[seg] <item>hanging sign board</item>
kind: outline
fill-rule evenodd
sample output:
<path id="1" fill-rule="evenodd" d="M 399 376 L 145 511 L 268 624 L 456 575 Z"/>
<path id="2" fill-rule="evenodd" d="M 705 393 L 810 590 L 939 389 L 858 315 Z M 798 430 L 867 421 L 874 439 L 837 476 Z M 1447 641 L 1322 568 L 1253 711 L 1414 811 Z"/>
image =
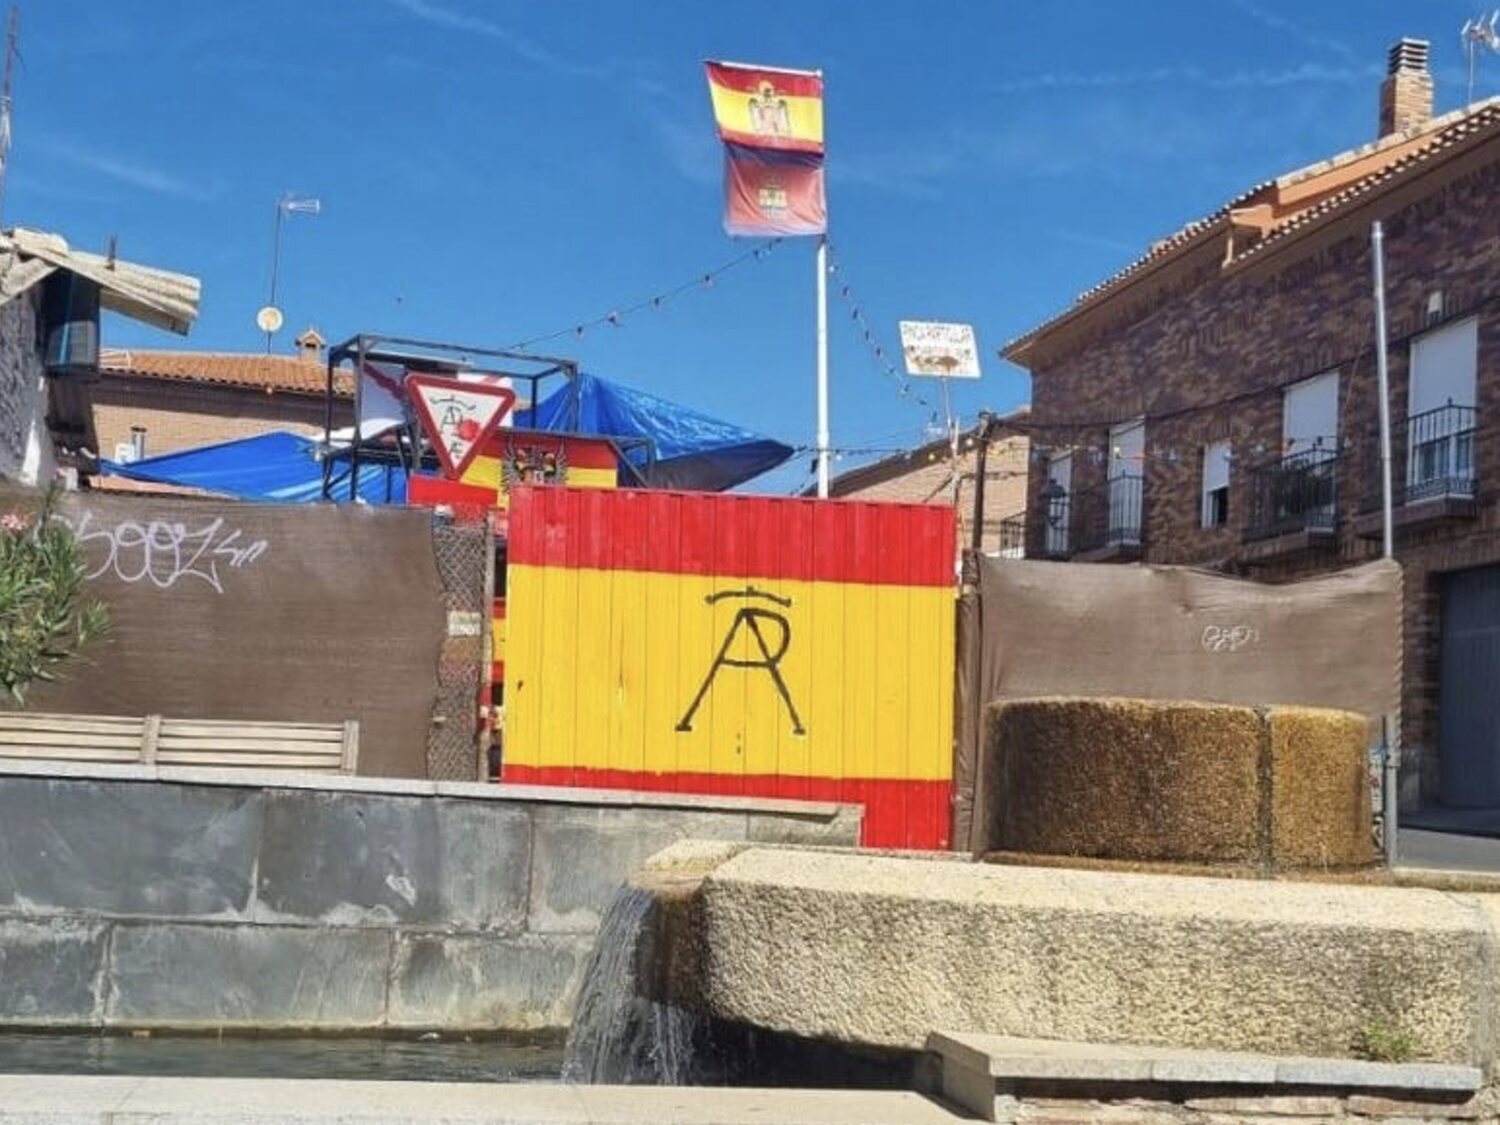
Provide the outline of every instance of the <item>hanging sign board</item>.
<path id="1" fill-rule="evenodd" d="M 448 477 L 459 479 L 515 402 L 515 393 L 507 387 L 424 375 L 409 375 L 405 382 L 409 398 Z"/>
<path id="2" fill-rule="evenodd" d="M 980 370 L 977 343 L 973 327 L 969 324 L 914 321 L 900 321 L 899 326 L 906 371 L 909 375 L 954 378 L 980 378 Z"/>

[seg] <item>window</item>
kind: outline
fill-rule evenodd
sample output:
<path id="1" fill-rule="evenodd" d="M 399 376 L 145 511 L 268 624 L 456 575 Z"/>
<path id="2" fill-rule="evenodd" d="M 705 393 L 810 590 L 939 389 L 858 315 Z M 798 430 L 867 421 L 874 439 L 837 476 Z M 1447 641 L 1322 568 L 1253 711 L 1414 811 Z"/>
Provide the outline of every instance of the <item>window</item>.
<path id="1" fill-rule="evenodd" d="M 1407 430 L 1407 502 L 1458 494 L 1471 494 L 1473 486 L 1473 435 L 1475 427 L 1475 388 L 1477 361 L 1477 320 L 1471 317 L 1424 334 L 1412 341 Z"/>
<path id="2" fill-rule="evenodd" d="M 1203 528 L 1224 527 L 1228 523 L 1229 505 L 1230 444 L 1226 439 L 1205 445 L 1203 449 L 1201 518 Z"/>
<path id="3" fill-rule="evenodd" d="M 1286 389 L 1283 399 L 1283 428 L 1284 454 L 1290 458 L 1316 449 L 1331 457 L 1338 448 L 1338 374 L 1335 370 L 1298 383 Z"/>
<path id="4" fill-rule="evenodd" d="M 1143 500 L 1145 433 L 1144 418 L 1111 428 L 1110 434 L 1110 453 L 1108 465 L 1108 513 L 1107 542 L 1138 545 L 1141 537 Z"/>

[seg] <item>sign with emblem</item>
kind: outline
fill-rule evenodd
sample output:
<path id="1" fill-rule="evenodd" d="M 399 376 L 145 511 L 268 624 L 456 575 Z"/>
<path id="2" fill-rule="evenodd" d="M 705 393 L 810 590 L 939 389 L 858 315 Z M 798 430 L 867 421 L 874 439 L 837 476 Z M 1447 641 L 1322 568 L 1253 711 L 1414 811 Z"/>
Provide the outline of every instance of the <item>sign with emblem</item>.
<path id="1" fill-rule="evenodd" d="M 906 370 L 909 375 L 950 378 L 979 378 L 981 374 L 976 336 L 971 324 L 913 321 L 899 321 L 899 327 Z"/>
<path id="2" fill-rule="evenodd" d="M 423 375 L 411 375 L 404 381 L 408 396 L 438 457 L 447 477 L 459 479 L 515 402 L 515 392 L 508 387 Z"/>

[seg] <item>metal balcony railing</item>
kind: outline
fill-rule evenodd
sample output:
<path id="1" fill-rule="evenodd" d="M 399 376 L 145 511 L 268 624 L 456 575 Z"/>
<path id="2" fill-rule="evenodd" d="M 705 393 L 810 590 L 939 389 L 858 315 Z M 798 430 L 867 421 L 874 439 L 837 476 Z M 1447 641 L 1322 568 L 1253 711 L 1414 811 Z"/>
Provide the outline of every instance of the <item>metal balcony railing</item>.
<path id="1" fill-rule="evenodd" d="M 1402 503 L 1410 503 L 1448 497 L 1471 498 L 1475 491 L 1475 451 L 1474 447 L 1476 410 L 1471 407 L 1448 405 L 1412 417 L 1393 427 L 1392 451 L 1405 450 L 1405 482 L 1397 478 Z"/>
<path id="2" fill-rule="evenodd" d="M 998 545 L 998 555 L 1003 558 L 1025 558 L 1026 520 L 1025 513 L 1019 513 L 1000 520 L 999 526 Z"/>
<path id="3" fill-rule="evenodd" d="M 1136 548 L 1142 546 L 1144 481 L 1139 474 L 1123 474 L 1108 480 L 1098 487 L 1080 492 L 1074 502 L 1075 546 L 1078 551 L 1088 552 L 1116 548 Z"/>
<path id="4" fill-rule="evenodd" d="M 1331 533 L 1337 529 L 1338 513 L 1337 479 L 1340 457 L 1337 448 L 1313 448 L 1288 455 L 1272 462 L 1251 468 L 1248 473 L 1249 510 L 1244 536 L 1248 541 L 1301 532 Z"/>

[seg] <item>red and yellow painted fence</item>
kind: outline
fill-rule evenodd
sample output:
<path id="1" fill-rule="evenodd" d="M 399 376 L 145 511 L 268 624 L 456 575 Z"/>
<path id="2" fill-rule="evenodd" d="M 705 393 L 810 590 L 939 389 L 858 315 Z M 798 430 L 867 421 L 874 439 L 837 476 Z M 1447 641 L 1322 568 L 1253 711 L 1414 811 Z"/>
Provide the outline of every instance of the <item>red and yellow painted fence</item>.
<path id="1" fill-rule="evenodd" d="M 507 592 L 505 781 L 846 801 L 865 806 L 864 842 L 871 846 L 946 848 L 950 837 L 954 631 L 954 514 L 952 508 L 628 490 L 608 491 L 520 487 L 512 491 Z"/>

